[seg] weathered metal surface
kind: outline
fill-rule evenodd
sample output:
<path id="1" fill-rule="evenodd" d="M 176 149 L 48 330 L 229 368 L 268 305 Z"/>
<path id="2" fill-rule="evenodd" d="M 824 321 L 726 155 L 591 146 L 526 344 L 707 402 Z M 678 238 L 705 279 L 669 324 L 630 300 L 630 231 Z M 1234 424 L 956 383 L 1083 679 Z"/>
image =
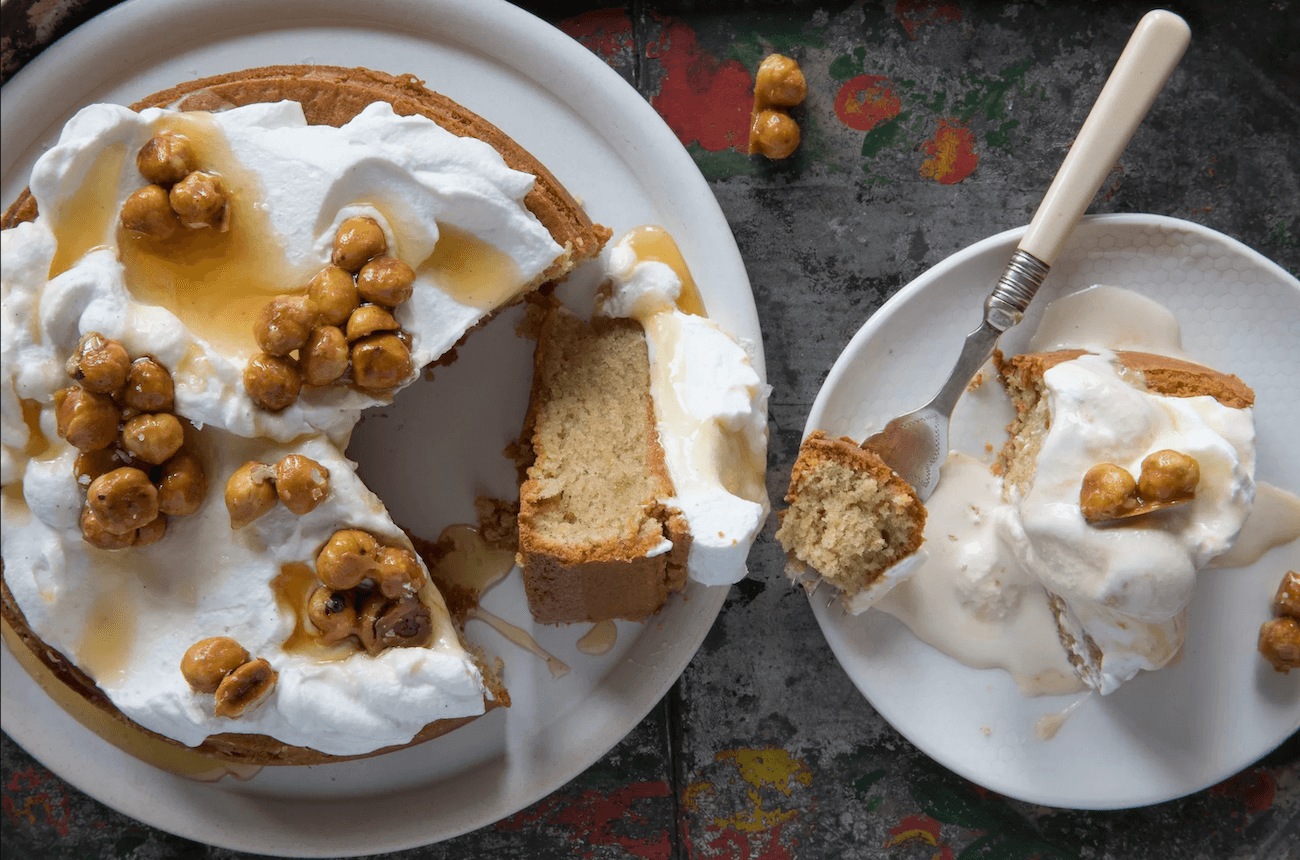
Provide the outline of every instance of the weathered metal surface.
<path id="1" fill-rule="evenodd" d="M 641 2 L 594 12 L 577 2 L 537 9 L 611 64 L 659 109 L 708 178 L 737 236 L 756 294 L 772 385 L 768 490 L 776 501 L 783 495 L 808 410 L 832 362 L 863 321 L 901 286 L 953 252 L 1029 218 L 1145 4 L 939 2 L 932 0 L 863 3 Z M 912 747 L 867 704 L 834 660 L 802 595 L 787 585 L 772 522 L 750 554 L 750 578 L 736 587 L 702 649 L 667 699 L 600 763 L 539 804 L 473 834 L 392 858 L 804 858 L 1229 858 L 1251 860 L 1300 857 L 1300 738 L 1293 737 L 1270 756 L 1211 789 L 1157 806 L 1118 812 L 1075 812 L 1008 801 L 948 772 Z M 1296 274 L 1300 265 L 1300 5 L 1280 2 L 1170 4 L 1193 26 L 1193 44 L 1090 211 L 1162 213 L 1201 223 L 1241 240 Z M 4 857 L 231 858 L 238 853 L 199 846 L 133 822 L 73 790 L 5 738 L 1 746 Z M 798 57 L 809 79 L 809 100 L 796 114 L 806 134 L 798 154 L 782 164 L 753 160 L 744 151 L 752 75 L 763 55 L 774 50 Z M 3 70 L 6 77 L 60 32 L 110 3 L 5 2 Z"/>

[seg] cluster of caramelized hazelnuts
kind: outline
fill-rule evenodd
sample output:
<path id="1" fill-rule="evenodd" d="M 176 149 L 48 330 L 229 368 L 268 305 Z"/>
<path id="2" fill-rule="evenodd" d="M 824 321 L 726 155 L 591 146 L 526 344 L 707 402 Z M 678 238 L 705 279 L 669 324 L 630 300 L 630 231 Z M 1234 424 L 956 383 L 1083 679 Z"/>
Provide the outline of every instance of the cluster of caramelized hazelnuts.
<path id="1" fill-rule="evenodd" d="M 787 158 L 797 149 L 801 138 L 800 128 L 787 110 L 802 103 L 808 94 L 805 77 L 796 60 L 774 53 L 763 60 L 756 73 L 752 116 L 748 151 L 776 160 Z"/>
<path id="2" fill-rule="evenodd" d="M 1129 471 L 1115 464 L 1105 463 L 1092 467 L 1084 476 L 1080 492 L 1080 507 L 1085 520 L 1094 523 L 1142 513 L 1192 499 L 1200 479 L 1199 463 L 1191 456 L 1165 448 L 1148 456 L 1143 460 L 1139 477 L 1135 480 Z"/>
<path id="3" fill-rule="evenodd" d="M 132 360 L 121 343 L 91 331 L 82 337 L 74 354 L 67 361 L 67 372 L 79 384 L 58 392 L 56 416 L 58 434 L 80 451 L 73 468 L 79 485 L 87 488 L 87 503 L 80 520 L 84 540 L 100 549 L 120 549 L 154 543 L 164 535 L 168 517 L 195 514 L 207 494 L 207 479 L 199 456 L 185 447 L 184 426 L 174 413 L 174 385 L 169 371 L 152 357 L 144 356 Z"/>
<path id="4" fill-rule="evenodd" d="M 181 672 L 188 684 L 197 692 L 214 694 L 214 712 L 216 716 L 238 718 L 265 700 L 274 689 L 278 675 L 265 658 L 251 659 L 249 653 L 235 640 L 229 637 L 214 637 L 198 641 L 186 651 L 181 663 Z"/>
<path id="5" fill-rule="evenodd" d="M 389 647 L 424 647 L 432 641 L 432 624 L 430 611 L 417 597 L 427 578 L 413 551 L 400 547 L 383 545 L 374 535 L 359 529 L 344 529 L 336 532 L 317 555 L 316 572 L 320 585 L 308 596 L 307 615 L 323 644 L 333 644 L 354 636 L 372 656 Z"/>
<path id="6" fill-rule="evenodd" d="M 283 458 L 273 466 L 256 461 L 247 461 L 228 478 L 225 493 L 225 501 L 230 518 L 232 529 L 240 529 L 270 511 L 279 501 L 294 514 L 300 516 L 313 510 L 329 493 L 329 470 L 318 462 L 299 454 L 291 454 Z"/>
<path id="7" fill-rule="evenodd" d="M 331 263 L 308 282 L 305 295 L 282 295 L 267 304 L 253 329 L 261 353 L 251 359 L 244 373 L 244 385 L 251 399 L 264 410 L 280 411 L 296 401 L 304 384 L 317 387 L 348 380 L 365 391 L 389 391 L 412 374 L 412 361 L 407 341 L 391 311 L 411 297 L 416 274 L 408 264 L 387 254 L 387 239 L 375 219 L 361 216 L 345 220 L 335 236 Z"/>
<path id="8" fill-rule="evenodd" d="M 1300 668 L 1300 572 L 1288 571 L 1284 576 L 1272 601 L 1271 608 L 1275 617 L 1265 622 L 1261 627 L 1258 640 L 1258 651 L 1277 671 L 1287 675 L 1292 668 Z"/>
<path id="9" fill-rule="evenodd" d="M 122 225 L 132 232 L 160 240 L 166 240 L 182 229 L 214 228 L 224 231 L 228 226 L 229 211 L 227 196 L 217 176 L 197 169 L 197 157 L 189 140 L 181 135 L 163 132 L 152 136 L 137 154 L 136 163 L 138 171 L 150 183 L 132 194 L 124 203 L 120 217 Z"/>

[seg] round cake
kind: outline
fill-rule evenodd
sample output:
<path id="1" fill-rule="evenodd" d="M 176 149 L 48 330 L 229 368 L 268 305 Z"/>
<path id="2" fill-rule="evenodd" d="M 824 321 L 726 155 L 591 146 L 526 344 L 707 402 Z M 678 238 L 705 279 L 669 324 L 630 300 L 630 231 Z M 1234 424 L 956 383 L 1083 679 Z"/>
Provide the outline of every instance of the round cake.
<path id="1" fill-rule="evenodd" d="M 608 237 L 542 165 L 493 125 L 411 78 L 337 67 L 290 66 L 255 69 L 186 83 L 130 106 L 91 105 L 72 119 L 3 218 L 4 325 L 3 617 L 20 639 L 62 682 L 111 715 L 157 737 L 224 759 L 255 764 L 307 764 L 371 755 L 435 737 L 510 701 L 493 662 L 469 649 L 410 540 L 358 477 L 343 451 L 363 408 L 384 403 L 495 312 L 598 255 Z"/>

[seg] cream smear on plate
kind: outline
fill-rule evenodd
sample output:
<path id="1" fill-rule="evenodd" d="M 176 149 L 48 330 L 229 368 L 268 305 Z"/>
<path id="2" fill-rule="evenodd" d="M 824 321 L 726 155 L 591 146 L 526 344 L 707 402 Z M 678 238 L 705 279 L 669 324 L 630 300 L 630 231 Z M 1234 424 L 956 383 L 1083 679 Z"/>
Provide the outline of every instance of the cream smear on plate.
<path id="1" fill-rule="evenodd" d="M 1095 287 L 1053 302 L 1029 345 L 1030 352 L 1083 347 L 1097 353 L 1053 366 L 1043 375 L 1053 419 L 1040 451 L 1034 483 L 1024 498 L 1004 491 L 1002 480 L 977 459 L 962 452 L 951 453 L 938 488 L 927 504 L 926 556 L 875 606 L 901 619 L 920 638 L 970 666 L 1005 668 L 1027 694 L 1061 694 L 1087 685 L 1107 694 L 1142 670 L 1160 669 L 1178 657 L 1197 571 L 1234 546 L 1239 534 L 1259 533 L 1232 564 L 1249 564 L 1271 546 L 1295 538 L 1296 497 L 1272 488 L 1263 492 L 1270 515 L 1245 530 L 1255 496 L 1252 410 L 1226 408 L 1210 397 L 1172 398 L 1138 389 L 1116 365 L 1112 349 L 1121 348 L 1185 358 L 1176 320 L 1155 302 L 1114 287 Z M 1078 496 L 1083 473 L 1099 462 L 1115 462 L 1136 474 L 1145 455 L 1165 447 L 1191 454 L 1201 463 L 1202 477 L 1195 500 L 1184 506 L 1115 525 L 1089 526 L 1079 513 Z M 1078 645 L 1067 652 L 1058 633 L 1058 624 Z M 1083 646 L 1085 634 L 1095 647 Z"/>
<path id="2" fill-rule="evenodd" d="M 128 718 L 191 746 L 215 732 L 249 731 L 332 754 L 351 755 L 409 742 L 427 722 L 483 713 L 485 686 L 432 585 L 420 594 L 433 616 L 434 642 L 425 648 L 391 648 L 378 654 L 286 652 L 296 617 L 278 609 L 274 581 L 287 566 L 311 561 L 336 528 L 363 528 L 391 545 L 410 544 L 342 453 L 362 408 L 384 401 L 344 385 L 316 389 L 279 414 L 256 409 L 243 390 L 242 373 L 251 351 L 251 332 L 238 307 L 244 300 L 257 309 L 276 292 L 295 292 L 328 261 L 333 236 L 342 220 L 363 213 L 379 221 L 393 253 L 417 269 L 414 296 L 396 310 L 418 369 L 444 353 L 497 302 L 508 301 L 549 267 L 562 251 L 522 202 L 535 178 L 510 169 L 487 143 L 450 134 L 425 117 L 398 117 L 387 104 L 373 104 L 341 128 L 306 125 L 299 104 L 281 101 L 203 115 L 96 105 L 80 111 L 34 168 L 30 185 L 41 215 L 0 235 L 3 264 L 3 374 L 3 551 L 6 581 L 33 631 L 84 669 Z M 171 370 L 176 386 L 176 414 L 194 425 L 210 488 L 199 513 L 171 521 L 164 539 L 151 546 L 109 553 L 83 542 L 78 526 L 84 492 L 71 474 L 76 451 L 56 435 L 53 395 L 70 384 L 63 365 L 82 334 L 92 331 L 121 341 L 132 356 L 149 354 Z M 132 251 L 115 227 L 122 202 L 144 182 L 134 169 L 133 156 L 152 135 L 163 129 L 193 137 L 226 183 L 239 224 L 231 242 L 259 266 L 245 269 L 255 287 L 218 270 L 211 285 L 229 295 L 203 295 L 155 278 L 130 279 Z M 331 493 L 315 510 L 298 517 L 279 506 L 240 531 L 231 531 L 221 492 L 229 475 L 247 459 L 272 463 L 288 453 L 302 453 L 328 468 Z M 191 691 L 178 670 L 183 653 L 197 639 L 231 635 L 253 655 L 268 659 L 280 676 L 272 697 L 237 721 L 213 716 L 211 699 Z M 468 292 L 438 260 L 445 241 L 493 262 L 495 298 Z"/>

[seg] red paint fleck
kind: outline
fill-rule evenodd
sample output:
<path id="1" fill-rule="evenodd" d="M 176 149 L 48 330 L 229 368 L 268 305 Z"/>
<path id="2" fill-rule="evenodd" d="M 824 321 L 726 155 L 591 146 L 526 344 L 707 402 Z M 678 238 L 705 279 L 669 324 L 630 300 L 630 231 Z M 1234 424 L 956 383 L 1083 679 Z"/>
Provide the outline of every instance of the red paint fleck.
<path id="1" fill-rule="evenodd" d="M 558 23 L 558 28 L 610 63 L 620 51 L 634 48 L 632 22 L 622 8 L 587 11 Z"/>
<path id="2" fill-rule="evenodd" d="M 559 827 L 575 849 L 575 856 L 591 860 L 596 856 L 594 850 L 582 850 L 579 846 L 616 845 L 629 855 L 647 860 L 670 860 L 673 845 L 667 830 L 662 830 L 650 837 L 638 837 L 615 831 L 614 824 L 618 822 L 620 831 L 629 826 L 645 826 L 648 820 L 633 808 L 636 801 L 646 798 L 668 796 L 671 790 L 665 780 L 633 784 L 613 792 L 584 791 L 576 797 L 568 796 L 551 797 L 529 809 L 498 822 L 497 828 L 503 830 L 533 830 L 539 825 Z"/>
<path id="3" fill-rule="evenodd" d="M 934 25 L 959 21 L 963 18 L 960 8 L 954 4 L 941 2 L 937 0 L 897 0 L 894 11 L 894 17 L 904 29 L 911 40 L 915 40 L 917 30 L 924 25 Z"/>
<path id="4" fill-rule="evenodd" d="M 715 152 L 731 148 L 741 152 L 748 152 L 748 135 L 752 105 L 753 77 L 739 60 L 720 61 L 699 47 L 695 32 L 687 25 L 676 21 L 665 27 L 658 39 L 647 46 L 647 57 L 660 60 L 663 72 L 658 93 L 649 99 L 683 144 L 697 143 L 705 150 Z"/>
<path id="5" fill-rule="evenodd" d="M 941 184 L 952 185 L 969 177 L 978 164 L 979 156 L 975 149 L 975 137 L 969 130 L 956 121 L 944 119 L 940 121 L 934 137 L 922 144 L 922 151 L 929 156 L 920 167 L 920 175 L 936 180 Z"/>
<path id="6" fill-rule="evenodd" d="M 913 814 L 905 817 L 896 825 L 888 831 L 892 838 L 886 843 L 887 847 L 918 840 L 926 842 L 932 845 L 937 845 L 942 823 L 924 814 Z"/>
<path id="7" fill-rule="evenodd" d="M 835 114 L 845 126 L 856 130 L 867 131 L 897 116 L 901 108 L 901 103 L 893 88 L 893 82 L 887 77 L 871 75 L 860 75 L 846 82 L 837 93 L 834 103 Z"/>
<path id="8" fill-rule="evenodd" d="M 4 793 L 0 800 L 0 806 L 6 818 L 15 823 L 25 820 L 30 827 L 38 824 L 38 815 L 60 836 L 68 836 L 72 819 L 71 800 L 47 770 L 31 766 L 15 771 L 4 787 Z M 22 792 L 48 787 L 54 789 L 35 791 L 26 796 L 20 806 L 8 792 Z"/>
<path id="9" fill-rule="evenodd" d="M 1252 814 L 1262 812 L 1270 808 L 1273 802 L 1276 790 L 1276 785 L 1271 775 L 1263 767 L 1240 773 L 1210 788 L 1211 795 L 1223 797 L 1239 801 L 1245 806 L 1247 811 Z"/>

